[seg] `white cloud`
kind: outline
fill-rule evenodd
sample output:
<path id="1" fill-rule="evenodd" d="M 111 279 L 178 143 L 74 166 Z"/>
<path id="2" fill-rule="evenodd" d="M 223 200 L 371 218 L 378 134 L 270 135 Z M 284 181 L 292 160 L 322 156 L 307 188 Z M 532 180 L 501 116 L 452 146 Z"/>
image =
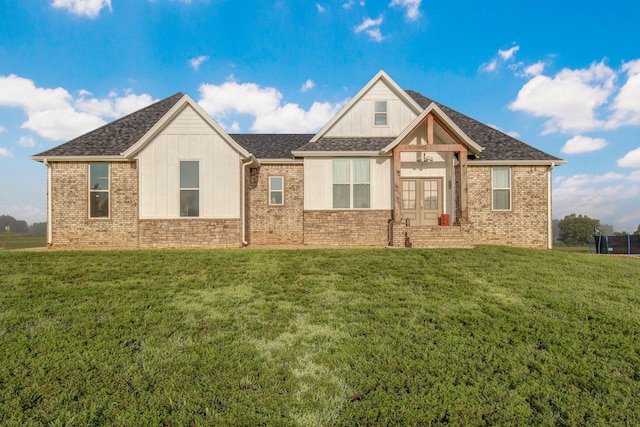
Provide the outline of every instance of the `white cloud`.
<path id="1" fill-rule="evenodd" d="M 356 3 L 354 0 L 350 0 L 347 2 L 342 4 L 342 6 L 343 8 L 348 10 L 349 9 Z M 360 6 L 364 6 L 365 5 L 365 1 L 361 0 L 363 1 L 359 1 L 358 3 Z"/>
<path id="2" fill-rule="evenodd" d="M 628 153 L 617 161 L 617 165 L 621 167 L 625 167 L 640 168 L 640 148 L 636 148 Z"/>
<path id="3" fill-rule="evenodd" d="M 576 154 L 589 152 L 596 151 L 603 149 L 608 143 L 605 139 L 601 138 L 594 138 L 578 135 L 577 135 L 567 141 L 561 150 L 563 153 L 570 154 Z"/>
<path id="4" fill-rule="evenodd" d="M 89 18 L 93 18 L 97 17 L 102 9 L 105 8 L 112 10 L 111 5 L 111 0 L 53 0 L 52 7 L 65 9 L 74 15 L 85 16 Z"/>
<path id="5" fill-rule="evenodd" d="M 20 146 L 28 148 L 34 147 L 36 144 L 34 140 L 31 136 L 25 136 L 20 138 L 18 143 L 19 143 Z"/>
<path id="6" fill-rule="evenodd" d="M 127 92 L 122 98 L 113 93 L 106 99 L 87 98 L 88 91 L 82 89 L 80 97 L 75 99 L 63 88 L 52 89 L 36 87 L 33 81 L 12 74 L 8 76 L 0 76 L 0 105 L 22 109 L 27 114 L 27 120 L 22 124 L 22 128 L 32 130 L 42 137 L 53 140 L 63 140 L 72 138 L 105 124 L 105 118 L 112 119 L 117 118 L 150 104 L 154 100 L 148 95 L 135 95 Z"/>
<path id="7" fill-rule="evenodd" d="M 12 153 L 7 149 L 3 147 L 0 147 L 0 157 L 12 157 Z"/>
<path id="8" fill-rule="evenodd" d="M 640 125 L 640 59 L 624 63 L 621 70 L 627 74 L 627 80 L 615 98 L 613 104 L 613 108 L 614 112 L 608 124 L 607 128 L 616 128 L 623 125 Z"/>
<path id="9" fill-rule="evenodd" d="M 588 131 L 603 127 L 605 123 L 595 118 L 595 109 L 604 104 L 613 91 L 616 73 L 610 68 L 601 62 L 591 64 L 590 68 L 577 70 L 563 69 L 553 77 L 538 75 L 529 80 L 520 90 L 515 101 L 510 104 L 509 108 L 514 111 L 522 111 L 537 117 L 549 117 L 544 127 L 544 134 L 558 131 L 568 133 L 572 132 L 576 133 Z"/>
<path id="10" fill-rule="evenodd" d="M 604 223 L 613 224 L 617 230 L 629 230 L 632 226 L 634 231 L 640 218 L 640 213 L 637 209 L 637 199 L 640 195 L 640 186 L 636 184 L 639 180 L 640 176 L 634 173 L 627 175 L 611 172 L 600 175 L 580 174 L 568 177 L 560 176 L 554 180 L 553 201 L 553 218 L 562 218 L 567 215 L 573 213 L 586 215 L 592 218 L 600 219 Z M 635 212 L 635 217 L 624 216 L 629 212 Z"/>
<path id="11" fill-rule="evenodd" d="M 505 50 L 498 50 L 498 53 L 501 58 L 505 61 L 512 59 L 517 51 L 521 48 L 520 47 L 516 45 L 509 49 Z"/>
<path id="12" fill-rule="evenodd" d="M 525 76 L 537 76 L 541 74 L 542 74 L 546 65 L 544 61 L 539 61 L 534 64 L 525 67 L 524 72 Z"/>
<path id="13" fill-rule="evenodd" d="M 220 123 L 224 122 L 226 118 L 234 114 L 247 114 L 255 117 L 250 131 L 256 132 L 291 133 L 316 131 L 332 118 L 344 104 L 336 104 L 315 102 L 307 112 L 295 103 L 281 103 L 283 96 L 277 89 L 270 87 L 262 87 L 254 83 L 239 83 L 235 81 L 228 81 L 220 85 L 202 84 L 199 89 L 200 95 L 199 104 Z M 240 127 L 235 121 L 231 131 L 238 132 Z"/>
<path id="14" fill-rule="evenodd" d="M 480 71 L 490 73 L 498 70 L 498 66 L 502 63 L 510 61 L 514 58 L 515 54 L 520 48 L 520 47 L 516 45 L 507 50 L 503 50 L 499 49 L 496 57 L 494 57 L 491 61 L 480 66 Z M 516 68 L 520 65 L 518 64 L 514 65 L 512 64 L 508 66 L 509 69 Z"/>
<path id="15" fill-rule="evenodd" d="M 321 13 L 325 12 L 325 9 L 321 4 L 317 3 L 316 6 L 318 12 Z"/>
<path id="16" fill-rule="evenodd" d="M 1 126 L 0 127 L 0 133 L 5 132 L 7 129 L 5 127 Z"/>
<path id="17" fill-rule="evenodd" d="M 362 23 L 354 29 L 357 34 L 364 31 L 369 35 L 371 39 L 377 42 L 381 42 L 384 38 L 381 33 L 379 26 L 383 23 L 383 15 L 380 15 L 377 19 L 365 18 Z"/>
<path id="18" fill-rule="evenodd" d="M 197 71 L 202 63 L 208 59 L 210 58 L 207 56 L 199 56 L 190 60 L 189 59 L 189 63 L 192 68 Z"/>
<path id="19" fill-rule="evenodd" d="M 391 7 L 398 6 L 406 8 L 406 15 L 407 19 L 411 20 L 415 20 L 420 17 L 420 12 L 419 8 L 422 0 L 392 0 L 390 4 Z"/>
<path id="20" fill-rule="evenodd" d="M 302 86 L 300 90 L 303 92 L 305 92 L 315 87 L 315 83 L 310 79 L 308 79 Z"/>

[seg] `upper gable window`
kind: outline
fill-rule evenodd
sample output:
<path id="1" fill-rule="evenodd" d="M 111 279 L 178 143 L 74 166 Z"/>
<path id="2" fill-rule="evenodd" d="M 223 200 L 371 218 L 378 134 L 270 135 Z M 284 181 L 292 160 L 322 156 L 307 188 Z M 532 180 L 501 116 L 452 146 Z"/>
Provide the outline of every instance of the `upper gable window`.
<path id="1" fill-rule="evenodd" d="M 377 126 L 387 126 L 387 101 L 375 101 L 375 105 L 374 112 L 375 110 L 374 123 Z"/>

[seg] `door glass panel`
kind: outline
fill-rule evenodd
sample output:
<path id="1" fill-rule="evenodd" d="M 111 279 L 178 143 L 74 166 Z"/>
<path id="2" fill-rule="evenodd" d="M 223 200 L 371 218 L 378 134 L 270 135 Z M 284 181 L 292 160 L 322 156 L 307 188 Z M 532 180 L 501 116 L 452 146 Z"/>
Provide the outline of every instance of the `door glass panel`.
<path id="1" fill-rule="evenodd" d="M 403 183 L 403 209 L 416 209 L 416 181 L 408 181 L 404 180 Z"/>
<path id="2" fill-rule="evenodd" d="M 438 210 L 439 205 L 438 200 L 438 182 L 435 180 L 425 180 L 423 185 L 424 197 L 424 206 L 423 204 L 425 210 Z"/>

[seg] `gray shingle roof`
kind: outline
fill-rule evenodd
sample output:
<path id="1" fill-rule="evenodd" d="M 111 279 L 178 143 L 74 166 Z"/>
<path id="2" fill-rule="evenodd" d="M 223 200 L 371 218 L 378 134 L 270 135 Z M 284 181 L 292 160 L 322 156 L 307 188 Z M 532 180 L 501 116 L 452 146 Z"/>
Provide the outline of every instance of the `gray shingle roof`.
<path id="1" fill-rule="evenodd" d="M 298 149 L 297 151 L 318 152 L 329 151 L 366 151 L 377 152 L 392 142 L 396 138 L 392 137 L 342 137 L 340 138 L 322 138 L 316 142 L 311 142 Z"/>
<path id="2" fill-rule="evenodd" d="M 423 108 L 427 108 L 433 101 L 466 135 L 485 149 L 477 156 L 478 160 L 498 161 L 507 160 L 519 160 L 560 161 L 560 159 L 535 148 L 504 133 L 467 116 L 444 105 L 430 99 L 417 92 L 407 89 L 406 93 L 418 103 Z"/>
<path id="3" fill-rule="evenodd" d="M 78 156 L 118 156 L 132 146 L 141 138 L 182 98 L 183 94 L 179 92 L 175 94 L 87 133 L 58 146 L 38 154 L 33 157 Z"/>
<path id="4" fill-rule="evenodd" d="M 229 134 L 235 141 L 249 152 L 253 154 L 259 159 L 287 159 L 292 157 L 292 151 L 296 151 L 301 147 L 308 143 L 311 138 L 313 138 L 314 134 Z"/>

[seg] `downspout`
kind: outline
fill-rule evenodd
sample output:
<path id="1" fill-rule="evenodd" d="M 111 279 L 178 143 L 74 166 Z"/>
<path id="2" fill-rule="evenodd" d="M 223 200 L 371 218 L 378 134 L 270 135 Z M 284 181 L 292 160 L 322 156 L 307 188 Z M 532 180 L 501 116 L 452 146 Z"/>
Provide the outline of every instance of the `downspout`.
<path id="1" fill-rule="evenodd" d="M 242 225 L 242 243 L 243 247 L 248 245 L 248 241 L 246 239 L 246 225 L 247 221 L 246 216 L 246 196 L 245 192 L 246 190 L 247 168 L 253 165 L 259 165 L 255 157 L 252 153 L 248 160 L 242 166 L 242 187 L 241 191 L 242 195 L 241 197 Z"/>
<path id="2" fill-rule="evenodd" d="M 43 162 L 47 168 L 47 223 L 46 227 L 47 231 L 47 246 L 50 246 L 52 243 L 52 190 L 52 181 L 51 183 L 52 176 L 51 165 L 46 158 Z"/>
<path id="3" fill-rule="evenodd" d="M 552 172 L 556 163 L 552 162 L 548 170 L 548 203 L 548 249 L 552 249 L 553 245 L 553 231 L 552 208 Z"/>

